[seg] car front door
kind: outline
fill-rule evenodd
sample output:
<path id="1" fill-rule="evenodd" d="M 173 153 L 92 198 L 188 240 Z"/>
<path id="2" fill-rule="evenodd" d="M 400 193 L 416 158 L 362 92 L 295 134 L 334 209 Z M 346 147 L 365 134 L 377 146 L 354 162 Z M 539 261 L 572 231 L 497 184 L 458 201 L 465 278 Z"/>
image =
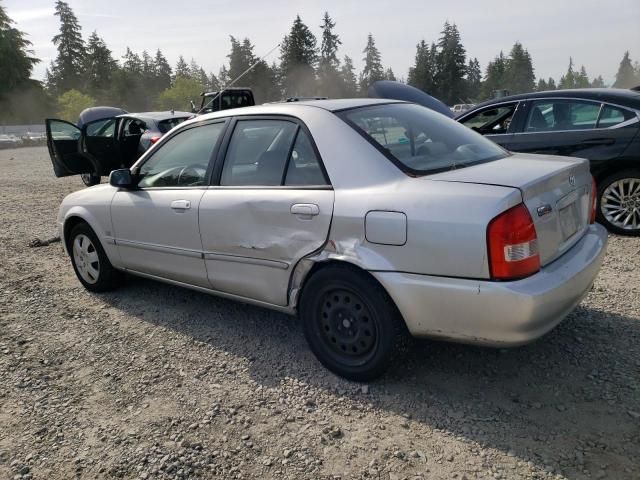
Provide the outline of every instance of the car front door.
<path id="1" fill-rule="evenodd" d="M 97 167 L 94 162 L 83 153 L 80 148 L 81 136 L 81 130 L 75 125 L 69 122 L 58 119 L 45 119 L 46 126 L 47 144 L 56 177 L 61 177 L 79 174 L 95 172 Z"/>
<path id="2" fill-rule="evenodd" d="M 116 138 L 116 134 L 118 123 L 118 117 L 112 117 L 101 119 L 90 122 L 83 126 L 81 140 L 81 150 L 86 156 L 91 158 L 94 165 L 99 165 L 99 170 L 97 174 L 103 176 L 108 176 L 111 171 L 115 169 L 122 168 L 123 164 Z"/>
<path id="3" fill-rule="evenodd" d="M 516 117 L 519 110 L 519 101 L 488 106 L 463 114 L 457 121 L 483 135 L 509 150 L 514 129 Z"/>
<path id="4" fill-rule="evenodd" d="M 201 200 L 207 189 L 211 160 L 215 155 L 226 126 L 224 121 L 190 125 L 167 138 L 141 165 L 136 165 L 133 173 L 137 181 L 137 188 L 118 191 L 113 197 L 111 210 L 113 234 L 123 266 L 128 270 L 198 286 L 207 287 L 208 283 L 198 222 L 198 211 Z"/>
<path id="5" fill-rule="evenodd" d="M 280 306 L 288 305 L 287 291 L 292 271 L 301 258 L 321 248 L 327 240 L 333 211 L 334 193 L 310 134 L 302 124 L 291 118 L 253 118 L 237 119 L 226 143 L 224 161 L 218 162 L 214 174 L 215 185 L 206 190 L 200 205 L 199 221 L 208 276 L 212 289 Z"/>
<path id="6" fill-rule="evenodd" d="M 637 117 L 634 112 L 621 108 L 593 101 L 573 99 L 539 99 L 528 102 L 525 121 L 521 132 L 516 133 L 511 141 L 511 151 L 580 157 L 590 159 L 593 168 L 600 163 L 620 156 L 638 131 Z"/>

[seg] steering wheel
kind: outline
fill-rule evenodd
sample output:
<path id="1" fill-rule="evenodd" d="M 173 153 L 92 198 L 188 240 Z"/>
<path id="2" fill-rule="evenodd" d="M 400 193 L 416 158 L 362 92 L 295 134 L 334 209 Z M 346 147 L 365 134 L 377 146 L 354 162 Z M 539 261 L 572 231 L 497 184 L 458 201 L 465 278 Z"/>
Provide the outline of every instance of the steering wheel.
<path id="1" fill-rule="evenodd" d="M 188 172 L 192 173 L 191 177 L 196 177 L 196 178 L 204 180 L 207 168 L 205 166 L 199 164 L 189 165 L 182 168 L 179 173 L 177 179 L 177 184 L 180 185 L 183 183 L 183 177 L 189 178 L 189 176 L 185 174 Z M 197 182 L 193 182 L 186 185 L 193 185 Z"/>

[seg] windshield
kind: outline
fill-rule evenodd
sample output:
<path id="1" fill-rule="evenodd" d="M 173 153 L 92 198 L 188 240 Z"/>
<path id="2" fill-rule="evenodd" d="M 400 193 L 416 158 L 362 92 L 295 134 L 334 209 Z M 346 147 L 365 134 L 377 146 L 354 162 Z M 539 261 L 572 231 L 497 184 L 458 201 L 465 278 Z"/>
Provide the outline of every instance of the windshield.
<path id="1" fill-rule="evenodd" d="M 495 160 L 507 156 L 508 152 L 489 140 L 441 114 L 415 104 L 402 103 L 370 106 L 347 110 L 337 114 L 361 134 L 406 173 L 421 175 L 443 171 Z"/>
<path id="2" fill-rule="evenodd" d="M 163 120 L 158 123 L 158 129 L 160 133 L 164 134 L 187 119 L 187 117 L 177 117 L 179 118 L 174 118 Z"/>

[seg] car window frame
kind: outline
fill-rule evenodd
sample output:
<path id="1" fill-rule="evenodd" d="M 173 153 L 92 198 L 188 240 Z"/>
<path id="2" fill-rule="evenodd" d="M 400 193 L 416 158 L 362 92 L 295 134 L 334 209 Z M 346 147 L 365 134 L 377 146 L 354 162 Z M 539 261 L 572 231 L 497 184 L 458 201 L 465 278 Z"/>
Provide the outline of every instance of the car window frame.
<path id="1" fill-rule="evenodd" d="M 470 117 L 472 113 L 478 115 L 485 111 L 511 104 L 515 104 L 515 106 L 510 124 L 506 132 L 502 133 L 482 133 L 476 130 L 473 130 L 484 136 L 502 136 L 511 135 L 517 132 L 516 123 L 520 115 L 519 114 L 522 110 L 522 100 L 510 100 L 508 101 L 503 101 L 484 106 L 477 109 L 473 109 L 463 113 L 460 117 L 455 119 L 457 121 L 468 128 L 463 121 Z"/>
<path id="2" fill-rule="evenodd" d="M 332 190 L 333 188 L 328 174 L 314 138 L 305 123 L 297 117 L 285 114 L 255 114 L 251 115 L 235 115 L 230 117 L 230 121 L 219 149 L 208 186 L 220 189 L 239 189 L 254 190 L 259 189 L 272 190 L 276 189 L 293 190 Z M 232 137 L 238 122 L 252 120 L 270 120 L 289 121 L 297 125 L 296 133 L 294 134 L 282 175 L 281 181 L 281 185 L 220 185 L 222 172 L 226 159 Z M 283 185 L 291 158 L 291 153 L 294 148 L 298 133 L 302 130 L 308 137 L 326 183 L 325 185 Z"/>
<path id="3" fill-rule="evenodd" d="M 148 190 L 172 190 L 195 189 L 205 189 L 212 185 L 210 182 L 212 173 L 218 158 L 219 150 L 229 129 L 229 117 L 223 117 L 196 122 L 188 124 L 169 134 L 165 134 L 155 146 L 148 156 L 143 159 L 143 161 L 133 167 L 131 171 L 134 177 L 137 177 L 141 168 L 161 150 L 166 143 L 181 133 L 191 129 L 205 126 L 213 124 L 223 124 L 223 130 L 216 142 L 208 161 L 207 168 L 203 185 L 193 186 L 177 186 L 137 187 L 138 179 L 136 182 L 136 189 L 145 191 Z"/>
<path id="4" fill-rule="evenodd" d="M 561 133 L 598 132 L 626 127 L 640 121 L 640 112 L 632 108 L 604 100 L 598 100 L 581 97 L 552 96 L 554 97 L 531 97 L 527 99 L 523 114 L 524 119 L 518 132 L 514 132 L 518 135 L 544 134 Z M 530 111 L 535 102 L 542 101 L 553 101 L 555 100 L 587 102 L 600 104 L 600 109 L 596 120 L 595 127 L 586 129 L 558 130 L 547 130 L 531 132 L 524 131 L 529 117 Z M 605 105 L 611 107 L 627 111 L 633 114 L 635 118 L 630 119 L 609 127 L 598 127 L 601 115 Z"/>

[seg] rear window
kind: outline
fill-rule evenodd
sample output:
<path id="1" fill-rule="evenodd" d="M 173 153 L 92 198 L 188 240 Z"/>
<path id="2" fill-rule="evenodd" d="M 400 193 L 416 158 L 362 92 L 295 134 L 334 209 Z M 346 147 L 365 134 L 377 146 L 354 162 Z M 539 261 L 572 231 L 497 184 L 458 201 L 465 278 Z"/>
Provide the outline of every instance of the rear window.
<path id="1" fill-rule="evenodd" d="M 163 120 L 158 122 L 158 128 L 160 133 L 164 134 L 173 128 L 188 119 L 185 117 L 181 117 L 179 118 L 174 118 Z"/>
<path id="2" fill-rule="evenodd" d="M 434 173 L 490 161 L 506 157 L 508 152 L 479 134 L 452 120 L 436 112 L 415 104 L 386 104 L 347 110 L 337 114 L 400 168 L 407 173 L 419 175 Z"/>

